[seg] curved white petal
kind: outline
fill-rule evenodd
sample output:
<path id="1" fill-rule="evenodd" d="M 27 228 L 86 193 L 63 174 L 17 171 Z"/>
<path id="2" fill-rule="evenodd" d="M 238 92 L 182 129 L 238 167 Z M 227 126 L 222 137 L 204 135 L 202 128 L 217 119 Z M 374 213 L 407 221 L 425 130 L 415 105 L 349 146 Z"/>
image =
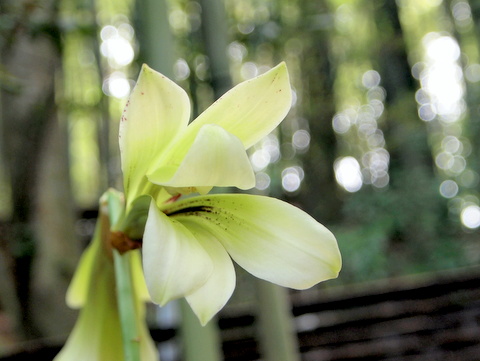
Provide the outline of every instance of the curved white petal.
<path id="1" fill-rule="evenodd" d="M 98 267 L 99 259 L 103 259 L 105 250 L 102 246 L 101 241 L 103 228 L 108 227 L 103 223 L 104 219 L 99 217 L 96 223 L 93 237 L 91 242 L 82 254 L 72 279 L 66 293 L 66 304 L 71 308 L 77 309 L 83 307 L 86 302 L 89 292 L 89 288 L 95 273 L 95 268 Z"/>
<path id="2" fill-rule="evenodd" d="M 284 62 L 269 71 L 255 78 L 246 81 L 239 84 L 226 93 L 202 113 L 190 124 L 179 140 L 183 149 L 180 156 L 182 158 L 194 141 L 203 126 L 210 124 L 216 124 L 240 139 L 245 149 L 249 148 L 273 130 L 284 118 L 290 109 L 292 98 L 288 72 Z M 175 150 L 169 149 L 170 158 L 173 152 L 179 152 L 180 146 L 175 143 Z"/>
<path id="3" fill-rule="evenodd" d="M 196 223 L 192 223 L 185 220 L 184 224 L 195 236 L 200 243 L 208 253 L 213 261 L 214 269 L 208 281 L 199 289 L 186 297 L 187 301 L 199 319 L 203 326 L 217 313 L 221 310 L 230 298 L 234 290 L 236 279 L 233 264 L 227 252 L 214 236 Z"/>
<path id="4" fill-rule="evenodd" d="M 187 126 L 190 115 L 190 104 L 189 99 L 185 91 L 169 79 L 145 65 L 143 65 L 136 85 L 132 92 L 124 110 L 120 124 L 119 135 L 122 169 L 124 176 L 124 185 L 127 196 L 127 204 L 139 195 L 145 185 L 146 180 L 145 175 L 148 169 L 169 145 Z"/>
<path id="5" fill-rule="evenodd" d="M 253 145 L 273 130 L 286 116 L 291 106 L 292 98 L 287 66 L 283 62 L 262 75 L 239 84 L 226 93 L 200 115 L 188 128 L 188 132 L 196 133 L 205 124 L 217 124 L 240 139 L 246 149 Z"/>
<path id="6" fill-rule="evenodd" d="M 213 267 L 210 257 L 189 230 L 179 222 L 168 217 L 156 208 L 155 202 L 152 201 L 147 219 L 143 241 L 143 264 L 146 284 L 153 302 L 163 305 L 171 300 L 182 297 L 193 292 L 203 286 L 212 273 Z"/>
<path id="7" fill-rule="evenodd" d="M 148 175 L 148 179 L 152 182 L 160 185 L 172 187 L 184 187 L 235 186 L 241 189 L 248 189 L 255 186 L 255 176 L 250 161 L 240 140 L 217 125 L 210 124 L 203 126 L 183 159 L 175 159 L 183 153 L 181 149 L 172 151 L 173 158 L 167 164 L 157 169 L 153 173 Z"/>
<path id="8" fill-rule="evenodd" d="M 332 233 L 306 213 L 291 205 L 273 198 L 249 195 L 231 194 L 227 195 L 212 195 L 195 197 L 178 202 L 164 211 L 173 218 L 181 221 L 185 219 L 209 230 L 223 245 L 230 255 L 237 263 L 255 276 L 280 285 L 297 289 L 305 289 L 325 280 L 337 277 L 341 267 L 341 257 L 336 240 Z"/>

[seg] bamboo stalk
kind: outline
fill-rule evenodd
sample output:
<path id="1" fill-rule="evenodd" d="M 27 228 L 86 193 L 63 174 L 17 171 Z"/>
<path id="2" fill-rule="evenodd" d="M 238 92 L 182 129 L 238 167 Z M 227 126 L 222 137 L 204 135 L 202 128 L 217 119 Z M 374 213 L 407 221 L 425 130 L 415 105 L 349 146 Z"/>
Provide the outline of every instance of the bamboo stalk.
<path id="1" fill-rule="evenodd" d="M 202 327 L 198 319 L 186 301 L 183 298 L 180 302 L 182 315 L 181 330 L 183 345 L 183 349 L 184 353 L 182 359 L 185 361 L 218 361 L 222 360 L 220 338 L 217 325 L 214 318 L 208 324 Z"/>
<path id="2" fill-rule="evenodd" d="M 260 342 L 260 347 L 263 355 L 262 359 L 265 361 L 300 361 L 300 356 L 298 352 L 298 343 L 291 315 L 291 308 L 287 289 L 259 279 L 255 279 L 255 283 L 257 292 L 258 308 L 258 330 Z"/>

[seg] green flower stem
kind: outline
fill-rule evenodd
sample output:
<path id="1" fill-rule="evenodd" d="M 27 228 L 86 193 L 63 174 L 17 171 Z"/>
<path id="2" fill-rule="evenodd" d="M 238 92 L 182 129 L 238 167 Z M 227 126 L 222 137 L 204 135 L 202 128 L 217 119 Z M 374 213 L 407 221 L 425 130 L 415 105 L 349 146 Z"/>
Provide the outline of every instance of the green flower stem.
<path id="1" fill-rule="evenodd" d="M 115 248 L 113 251 L 114 261 L 117 292 L 117 300 L 119 309 L 123 340 L 123 344 L 125 357 L 125 361 L 140 361 L 140 337 L 135 318 L 135 314 L 136 312 L 132 280 L 130 270 L 130 258 L 131 254 L 129 251 L 122 256 Z"/>
<path id="2" fill-rule="evenodd" d="M 129 252 L 122 255 L 115 249 L 113 249 L 114 266 L 115 272 L 117 295 L 117 302 L 119 310 L 122 333 L 125 361 L 141 361 L 140 350 L 140 335 L 135 316 L 137 311 L 134 296 L 134 291 L 131 273 L 131 253 Z M 108 213 L 112 231 L 116 229 L 116 225 L 121 222 L 124 206 L 123 200 L 120 194 L 115 191 L 109 190 L 107 199 L 108 205 Z"/>

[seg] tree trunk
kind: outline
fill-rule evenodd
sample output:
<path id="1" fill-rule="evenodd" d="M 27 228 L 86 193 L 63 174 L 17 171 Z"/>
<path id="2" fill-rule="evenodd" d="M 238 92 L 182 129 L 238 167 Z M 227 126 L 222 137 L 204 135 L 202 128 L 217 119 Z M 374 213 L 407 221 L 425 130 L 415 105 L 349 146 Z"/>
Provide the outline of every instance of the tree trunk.
<path id="1" fill-rule="evenodd" d="M 466 126 L 467 130 L 465 133 L 472 142 L 472 144 L 475 144 L 476 140 L 480 138 L 480 109 L 478 106 L 478 102 L 480 95 L 479 83 L 466 80 L 466 98 L 468 110 L 468 118 Z M 469 59 L 470 65 L 480 63 L 480 58 L 478 53 L 479 49 L 480 29 L 480 2 L 469 0 L 472 18 L 474 25 L 473 29 L 458 35 L 458 39 L 461 45 L 469 42 L 476 44 L 473 46 L 469 45 L 467 49 L 471 50 L 472 54 L 466 53 L 467 57 L 462 57 L 463 60 Z M 469 167 L 477 172 L 480 168 L 480 147 L 476 146 L 472 146 L 472 155 L 468 157 L 468 161 Z M 476 189 L 478 192 L 480 189 L 480 182 L 477 182 Z M 448 2 L 452 5 L 452 0 Z"/>
<path id="2" fill-rule="evenodd" d="M 415 95 L 418 85 L 411 74 L 402 27 L 399 18 L 399 9 L 394 1 L 384 0 L 375 3 L 375 15 L 378 31 L 378 45 L 376 57 L 382 80 L 381 85 L 386 89 L 385 112 L 386 127 L 384 134 L 390 157 L 389 169 L 390 179 L 389 190 L 392 194 L 395 208 L 385 209 L 385 215 L 393 221 L 389 245 L 390 251 L 397 256 L 397 264 L 402 265 L 402 259 L 408 263 L 423 263 L 430 258 L 441 236 L 446 234 L 447 223 L 445 217 L 447 213 L 446 204 L 439 194 L 437 181 L 434 171 L 434 163 L 428 140 L 427 124 L 421 121 L 418 116 Z"/>
<path id="3" fill-rule="evenodd" d="M 36 237 L 33 224 L 35 212 L 36 190 L 40 160 L 40 151 L 45 135 L 45 131 L 55 118 L 56 110 L 54 90 L 56 74 L 61 65 L 59 44 L 60 38 L 56 27 L 56 2 L 46 0 L 37 2 L 12 0 L 3 2 L 2 7 L 14 20 L 14 24 L 11 28 L 7 40 L 2 46 L 2 63 L 11 82 L 2 89 L 2 110 L 3 142 L 6 167 L 9 173 L 13 208 L 11 213 L 10 228 L 8 235 L 7 247 L 19 305 L 21 329 L 25 337 L 34 337 L 40 334 L 33 320 L 32 299 L 31 291 L 32 265 L 36 250 Z"/>
<path id="4" fill-rule="evenodd" d="M 232 87 L 232 82 L 230 74 L 229 61 L 227 55 L 227 48 L 228 44 L 226 16 L 223 1 L 219 0 L 200 0 L 202 21 L 201 29 L 203 42 L 205 46 L 206 53 L 210 61 L 211 79 L 212 87 L 214 91 L 215 97 L 217 99 Z"/>
<path id="5" fill-rule="evenodd" d="M 300 196 L 300 200 L 306 211 L 323 223 L 332 224 L 338 221 L 342 202 L 338 194 L 333 165 L 336 157 L 337 145 L 336 137 L 332 125 L 332 119 L 336 112 L 333 85 L 335 77 L 335 70 L 331 62 L 330 41 L 328 29 L 316 29 L 315 24 L 310 24 L 314 30 L 309 29 L 306 49 L 304 50 L 302 64 L 302 82 L 308 94 L 308 103 L 304 105 L 305 115 L 309 122 L 311 139 L 309 152 L 303 158 L 305 173 L 305 182 L 304 191 Z M 303 19 L 314 21 L 316 15 L 329 14 L 329 9 L 325 1 L 303 3 Z"/>

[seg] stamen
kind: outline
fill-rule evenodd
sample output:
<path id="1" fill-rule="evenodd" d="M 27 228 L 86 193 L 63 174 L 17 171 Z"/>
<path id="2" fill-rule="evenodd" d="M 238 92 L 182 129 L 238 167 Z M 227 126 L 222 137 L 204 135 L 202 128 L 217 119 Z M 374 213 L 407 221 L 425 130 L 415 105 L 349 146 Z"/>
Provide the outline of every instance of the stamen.
<path id="1" fill-rule="evenodd" d="M 212 213 L 214 209 L 214 207 L 210 206 L 194 206 L 185 208 L 173 211 L 169 213 L 166 212 L 167 215 L 170 216 L 181 214 L 192 214 L 202 212 L 208 213 Z"/>

